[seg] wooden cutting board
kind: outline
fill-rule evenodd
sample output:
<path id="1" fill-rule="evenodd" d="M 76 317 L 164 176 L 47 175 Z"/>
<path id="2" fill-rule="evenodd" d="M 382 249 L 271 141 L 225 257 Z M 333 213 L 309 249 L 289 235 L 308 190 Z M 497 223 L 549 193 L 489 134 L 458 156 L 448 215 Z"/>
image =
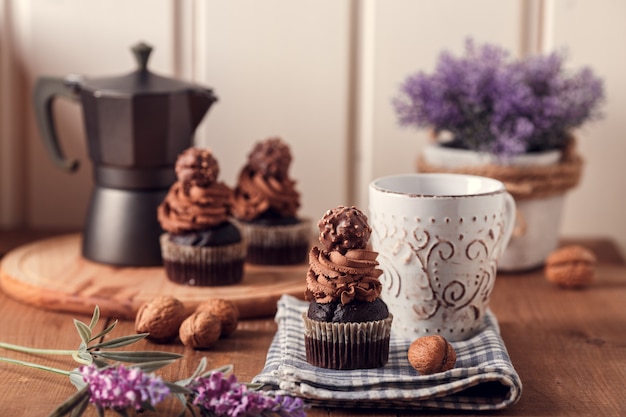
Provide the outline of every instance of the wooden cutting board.
<path id="1" fill-rule="evenodd" d="M 242 318 L 264 317 L 273 315 L 276 311 L 276 303 L 282 294 L 288 294 L 303 298 L 307 265 L 268 267 L 245 265 L 243 282 L 237 285 L 214 287 L 194 287 L 175 284 L 168 280 L 162 267 L 120 268 L 92 262 L 81 256 L 81 237 L 78 233 L 39 241 L 17 248 L 7 254 L 0 263 L 0 285 L 5 293 L 14 298 L 39 308 L 59 311 L 80 313 L 90 315 L 98 304 L 103 315 L 108 317 L 133 320 L 140 305 L 159 295 L 171 295 L 183 302 L 189 311 L 193 310 L 199 303 L 208 298 L 223 298 L 233 301 L 238 307 Z"/>

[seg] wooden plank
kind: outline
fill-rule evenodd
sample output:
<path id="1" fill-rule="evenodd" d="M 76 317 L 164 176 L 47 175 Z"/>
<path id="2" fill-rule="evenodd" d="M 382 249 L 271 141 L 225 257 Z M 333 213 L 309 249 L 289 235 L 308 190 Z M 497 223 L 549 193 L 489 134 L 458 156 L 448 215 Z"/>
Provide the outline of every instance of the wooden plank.
<path id="1" fill-rule="evenodd" d="M 503 338 L 513 363 L 524 385 L 523 395 L 519 403 L 506 413 L 512 415 L 596 415 L 600 409 L 602 415 L 626 415 L 626 406 L 622 386 L 626 378 L 626 357 L 622 347 L 626 345 L 626 333 L 623 328 L 626 321 L 626 269 L 622 266 L 600 264 L 597 270 L 597 281 L 589 287 L 578 291 L 561 289 L 547 282 L 541 270 L 519 275 L 502 275 L 497 278 L 491 305 L 499 321 Z"/>

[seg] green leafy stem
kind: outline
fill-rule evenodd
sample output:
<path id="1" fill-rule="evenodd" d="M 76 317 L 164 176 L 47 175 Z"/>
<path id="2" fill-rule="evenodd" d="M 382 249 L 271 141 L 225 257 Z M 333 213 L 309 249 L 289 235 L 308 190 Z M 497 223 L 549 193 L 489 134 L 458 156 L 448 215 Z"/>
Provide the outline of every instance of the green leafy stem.
<path id="1" fill-rule="evenodd" d="M 100 367 L 111 365 L 109 361 L 115 361 L 142 364 L 141 368 L 145 370 L 155 370 L 167 365 L 182 357 L 183 355 L 169 352 L 151 351 L 110 351 L 110 349 L 116 349 L 133 344 L 147 337 L 148 333 L 124 336 L 101 342 L 95 342 L 112 332 L 118 323 L 117 320 L 100 332 L 93 334 L 95 327 L 100 319 L 100 308 L 96 306 L 89 325 L 74 319 L 74 324 L 82 341 L 77 349 L 70 350 L 64 349 L 42 349 L 22 346 L 4 342 L 0 342 L 0 348 L 8 350 L 32 354 L 53 355 L 70 355 L 76 362 L 86 365 L 94 363 Z M 0 361 L 48 371 L 69 376 L 71 372 L 30 362 L 0 356 Z"/>

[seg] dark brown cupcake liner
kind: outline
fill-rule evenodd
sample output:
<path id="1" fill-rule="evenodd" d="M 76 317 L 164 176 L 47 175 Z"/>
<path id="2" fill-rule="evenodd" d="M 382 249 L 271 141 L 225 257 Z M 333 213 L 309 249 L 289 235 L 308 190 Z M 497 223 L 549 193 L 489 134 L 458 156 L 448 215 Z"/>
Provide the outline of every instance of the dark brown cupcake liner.
<path id="1" fill-rule="evenodd" d="M 311 223 L 310 219 L 302 219 L 298 224 L 290 225 L 280 225 L 272 226 L 238 222 L 237 225 L 240 229 L 243 238 L 247 243 L 247 252 L 246 261 L 252 264 L 265 265 L 291 265 L 303 263 L 308 259 L 308 252 L 310 248 L 312 237 Z"/>
<path id="2" fill-rule="evenodd" d="M 385 319 L 367 322 L 354 322 L 338 323 L 317 321 L 309 319 L 306 313 L 302 314 L 305 326 L 305 345 L 307 362 L 317 367 L 340 370 L 363 369 L 375 368 L 384 366 L 388 362 L 391 325 L 393 318 L 391 314 Z"/>
<path id="3" fill-rule="evenodd" d="M 197 286 L 214 286 L 231 285 L 239 283 L 243 280 L 244 261 L 246 254 L 246 246 L 243 240 L 238 243 L 220 246 L 199 247 L 176 244 L 170 240 L 169 234 L 165 233 L 160 238 L 162 256 L 166 274 L 169 280 L 178 284 Z"/>

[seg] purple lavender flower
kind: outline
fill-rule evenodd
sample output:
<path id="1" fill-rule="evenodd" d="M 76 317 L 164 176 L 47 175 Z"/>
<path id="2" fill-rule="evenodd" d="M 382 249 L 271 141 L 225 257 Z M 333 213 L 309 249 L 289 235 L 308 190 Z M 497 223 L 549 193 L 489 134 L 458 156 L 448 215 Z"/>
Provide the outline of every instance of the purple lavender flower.
<path id="1" fill-rule="evenodd" d="M 400 125 L 421 128 L 432 128 L 436 134 L 445 131 L 450 132 L 453 138 L 447 146 L 490 152 L 504 158 L 522 153 L 542 150 L 563 148 L 567 142 L 569 132 L 587 121 L 601 117 L 599 106 L 604 97 L 602 81 L 594 76 L 589 67 L 569 75 L 563 70 L 564 55 L 556 53 L 519 60 L 511 60 L 504 49 L 488 44 L 478 46 L 470 38 L 466 42 L 466 54 L 462 57 L 456 57 L 445 51 L 440 55 L 435 72 L 431 74 L 420 72 L 409 76 L 400 87 L 400 94 L 392 100 Z"/>
<path id="2" fill-rule="evenodd" d="M 275 407 L 271 411 L 277 414 L 281 417 L 306 417 L 304 410 L 305 405 L 302 399 L 286 396 L 277 395 L 274 399 L 276 403 Z"/>
<path id="3" fill-rule="evenodd" d="M 138 411 L 147 403 L 153 406 L 165 399 L 170 393 L 169 389 L 160 377 L 148 374 L 137 368 L 132 367 L 128 368 L 121 365 L 115 367 L 99 368 L 93 365 L 79 367 L 79 371 L 87 384 L 90 395 L 90 402 L 100 407 L 122 410 L 131 407 Z"/>
<path id="4" fill-rule="evenodd" d="M 238 383 L 234 375 L 226 377 L 220 372 L 215 372 L 206 377 L 199 377 L 194 380 L 189 387 L 194 392 L 192 404 L 198 406 L 204 415 L 223 417 L 247 417 L 265 415 L 276 415 L 282 417 L 302 417 L 306 415 L 303 410 L 304 404 L 302 400 L 289 397 L 272 397 L 262 392 L 248 389 L 246 385 Z"/>

